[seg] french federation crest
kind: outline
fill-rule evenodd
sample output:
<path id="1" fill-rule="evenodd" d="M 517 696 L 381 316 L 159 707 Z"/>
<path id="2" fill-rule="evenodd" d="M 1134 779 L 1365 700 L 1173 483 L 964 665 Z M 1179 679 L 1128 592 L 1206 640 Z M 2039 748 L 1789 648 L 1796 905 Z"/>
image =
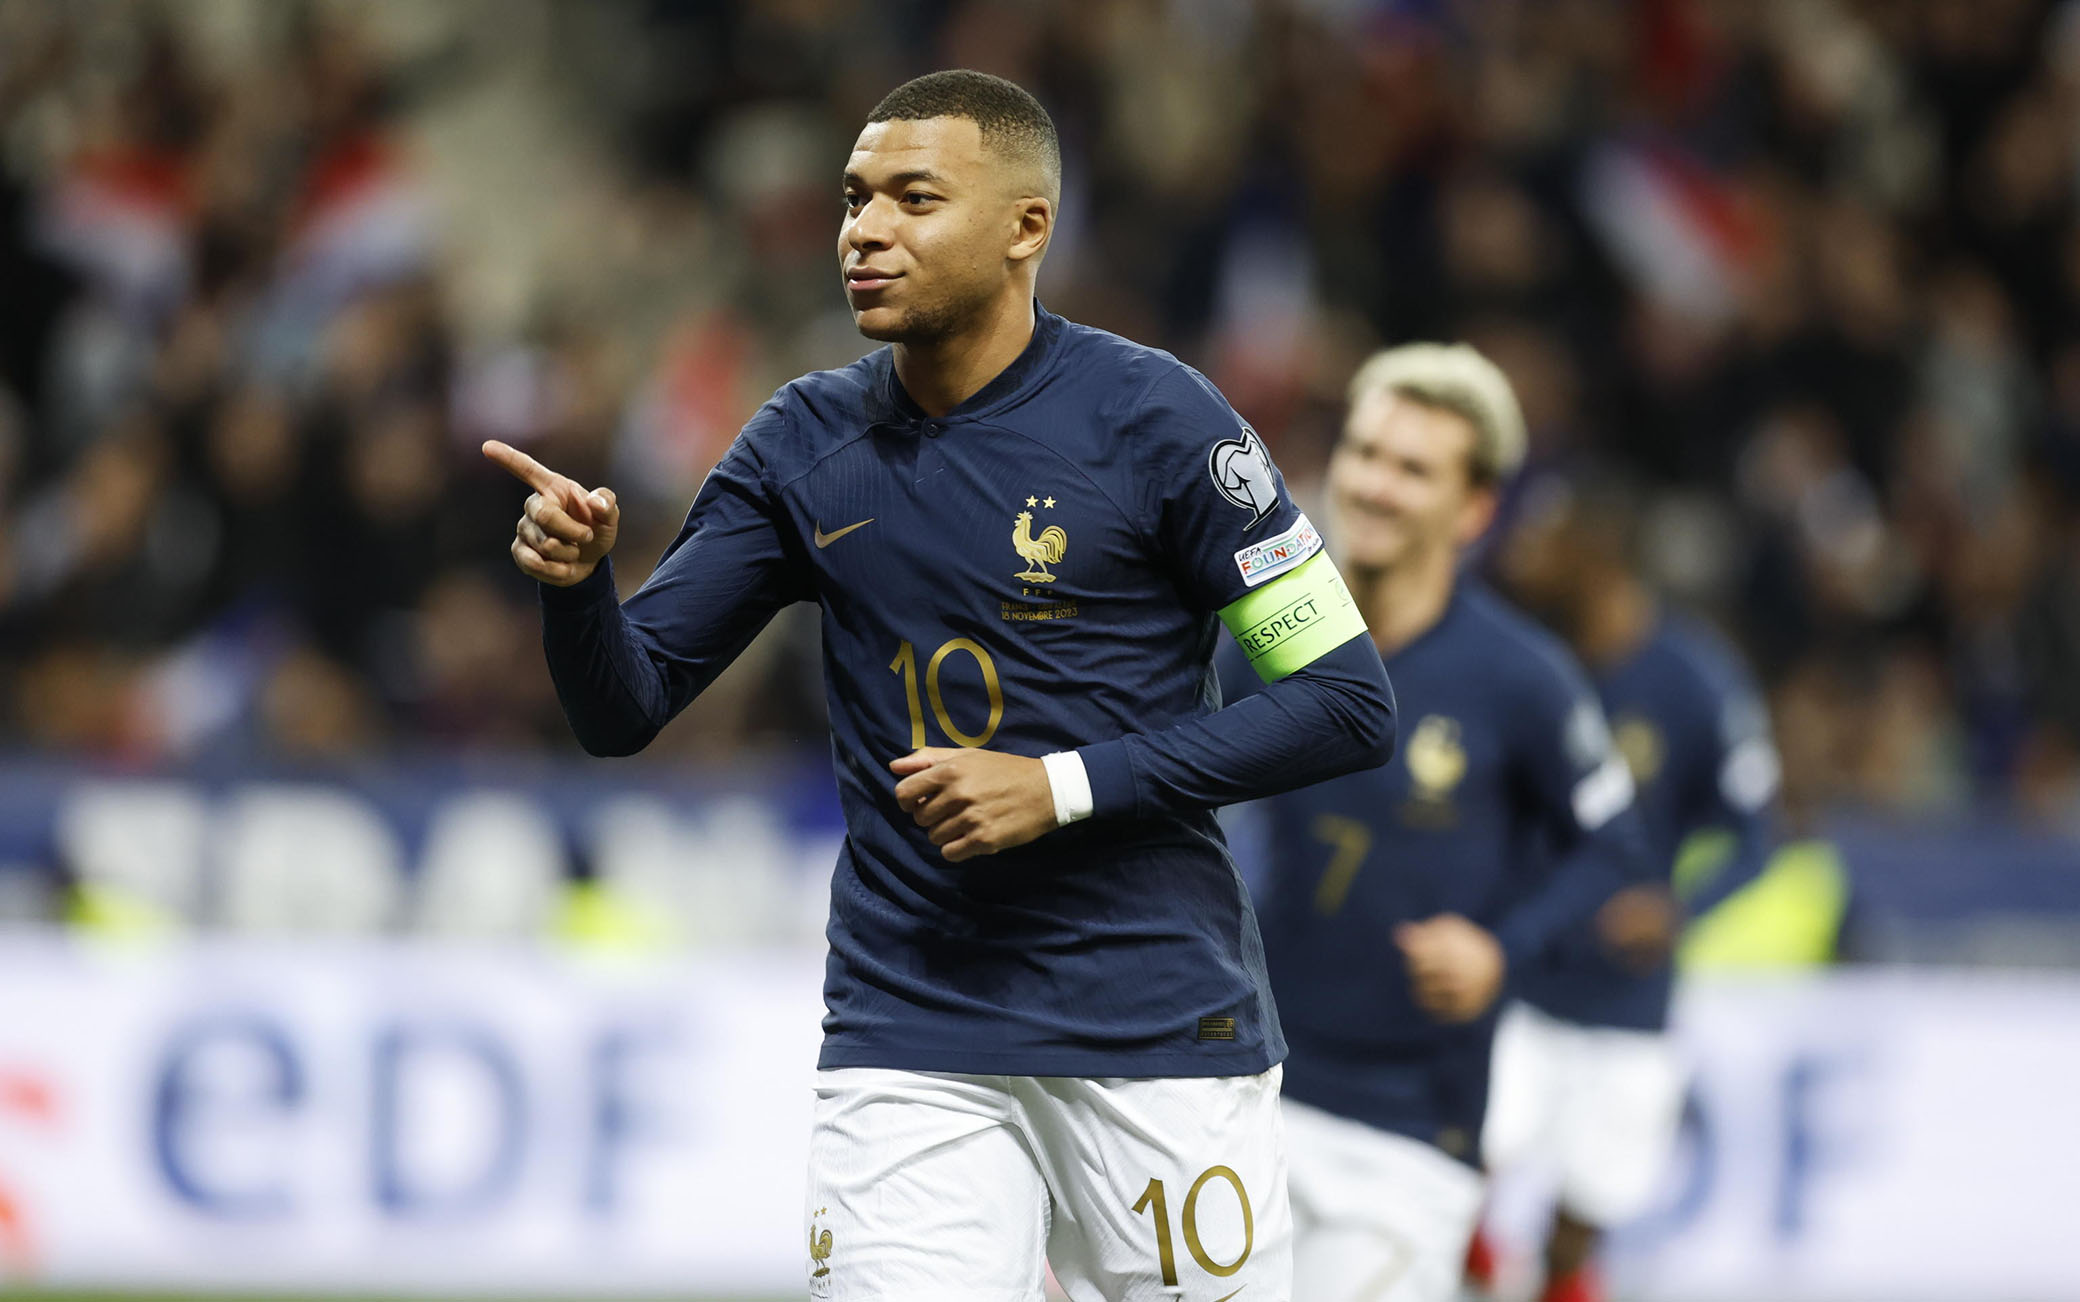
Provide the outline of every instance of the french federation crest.
<path id="1" fill-rule="evenodd" d="M 1414 796 L 1419 801 L 1437 803 L 1447 801 L 1467 772 L 1467 756 L 1461 740 L 1462 729 L 1458 721 L 1446 716 L 1430 715 L 1423 718 L 1405 746 L 1405 761 L 1415 787 Z"/>
<path id="2" fill-rule="evenodd" d="M 1278 498 L 1275 475 L 1269 458 L 1254 430 L 1244 424 L 1239 438 L 1222 440 L 1214 445 L 1209 455 L 1208 470 L 1216 489 L 1232 504 L 1252 513 L 1247 529 L 1261 522 L 1277 505 Z"/>
<path id="3" fill-rule="evenodd" d="M 1067 539 L 1065 531 L 1058 525 L 1046 525 L 1036 537 L 1032 531 L 1033 515 L 1029 510 L 1016 514 L 1012 536 L 1012 547 L 1029 568 L 1013 576 L 1034 583 L 1053 583 L 1057 576 L 1046 567 L 1061 561 L 1066 551 Z M 1047 504 L 1052 507 L 1055 499 L 1048 497 Z"/>
<path id="4" fill-rule="evenodd" d="M 816 1221 L 812 1218 L 808 1236 L 810 1257 L 816 1268 L 812 1272 L 812 1280 L 822 1280 L 830 1275 L 829 1259 L 833 1250 L 833 1232 L 828 1228 L 823 1228 L 819 1237 Z M 820 1217 L 827 1214 L 827 1208 L 819 1208 L 814 1215 Z"/>
<path id="5" fill-rule="evenodd" d="M 1613 735 L 1615 747 L 1626 762 L 1637 784 L 1643 786 L 1652 782 L 1660 773 L 1665 757 L 1665 744 L 1660 731 L 1647 719 L 1629 715 L 1617 723 Z"/>

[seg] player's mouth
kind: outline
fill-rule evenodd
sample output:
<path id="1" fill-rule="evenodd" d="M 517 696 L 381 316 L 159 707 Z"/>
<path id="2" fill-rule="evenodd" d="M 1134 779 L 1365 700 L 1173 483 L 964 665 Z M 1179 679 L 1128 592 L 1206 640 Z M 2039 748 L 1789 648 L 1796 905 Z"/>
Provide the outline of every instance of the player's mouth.
<path id="1" fill-rule="evenodd" d="M 1339 503 L 1342 512 L 1348 516 L 1377 524 L 1395 524 L 1400 521 L 1401 513 L 1397 510 L 1385 507 L 1369 502 L 1346 498 Z"/>
<path id="2" fill-rule="evenodd" d="M 902 274 L 869 267 L 859 267 L 848 270 L 845 275 L 847 291 L 855 293 L 876 291 L 886 287 Z"/>

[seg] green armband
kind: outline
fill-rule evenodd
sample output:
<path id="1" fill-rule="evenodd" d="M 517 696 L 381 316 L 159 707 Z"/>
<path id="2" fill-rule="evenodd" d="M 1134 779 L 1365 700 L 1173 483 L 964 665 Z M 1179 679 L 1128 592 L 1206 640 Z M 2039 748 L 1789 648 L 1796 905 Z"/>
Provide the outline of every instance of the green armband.
<path id="1" fill-rule="evenodd" d="M 1274 682 L 1307 665 L 1368 629 L 1335 565 L 1325 553 L 1319 553 L 1300 566 L 1220 610 L 1220 616 L 1264 682 Z"/>

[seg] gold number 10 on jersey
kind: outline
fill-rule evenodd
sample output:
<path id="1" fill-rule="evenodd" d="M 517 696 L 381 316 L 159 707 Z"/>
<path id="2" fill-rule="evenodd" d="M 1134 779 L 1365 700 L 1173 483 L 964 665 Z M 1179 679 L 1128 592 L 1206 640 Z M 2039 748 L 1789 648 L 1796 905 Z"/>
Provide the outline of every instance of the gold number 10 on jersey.
<path id="1" fill-rule="evenodd" d="M 930 655 L 923 679 L 933 715 L 945 736 L 957 745 L 974 748 L 985 746 L 1000 726 L 1004 710 L 1002 689 L 994 662 L 987 650 L 971 639 L 963 637 L 944 642 Z M 941 668 L 948 656 L 957 651 L 968 652 L 979 666 L 988 697 L 989 715 L 980 734 L 965 734 L 951 719 L 940 686 Z M 915 749 L 928 745 L 923 706 L 920 697 L 916 650 L 910 641 L 903 641 L 889 668 L 903 676 L 911 728 L 911 747 Z"/>
<path id="2" fill-rule="evenodd" d="M 1253 1249 L 1254 1231 L 1251 1207 L 1240 1176 L 1227 1165 L 1216 1165 L 1201 1173 L 1189 1189 L 1182 1210 L 1182 1227 L 1187 1249 L 1196 1263 L 1209 1274 L 1224 1278 L 1234 1275 L 1248 1260 Z M 1240 1253 L 1231 1263 L 1220 1263 L 1207 1252 L 1200 1238 L 1197 1213 L 1198 1202 L 1202 1189 L 1217 1176 L 1232 1186 L 1240 1205 L 1244 1241 Z M 1179 1282 L 1172 1239 L 1170 1215 L 1162 1179 L 1151 1178 L 1132 1210 L 1137 1216 L 1152 1210 L 1156 1234 L 1159 1265 L 1164 1285 L 1175 1288 Z"/>

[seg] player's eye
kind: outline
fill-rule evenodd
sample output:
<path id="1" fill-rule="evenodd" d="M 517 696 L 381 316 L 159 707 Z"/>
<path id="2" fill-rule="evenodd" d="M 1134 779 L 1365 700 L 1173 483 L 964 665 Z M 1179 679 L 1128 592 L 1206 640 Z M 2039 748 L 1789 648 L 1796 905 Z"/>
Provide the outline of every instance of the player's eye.
<path id="1" fill-rule="evenodd" d="M 912 190 L 904 194 L 904 203 L 914 205 L 920 205 L 934 201 L 938 197 L 925 192 Z"/>
<path id="2" fill-rule="evenodd" d="M 862 198 L 857 192 L 846 192 L 843 198 L 843 204 L 847 212 L 857 211 L 862 202 Z"/>

